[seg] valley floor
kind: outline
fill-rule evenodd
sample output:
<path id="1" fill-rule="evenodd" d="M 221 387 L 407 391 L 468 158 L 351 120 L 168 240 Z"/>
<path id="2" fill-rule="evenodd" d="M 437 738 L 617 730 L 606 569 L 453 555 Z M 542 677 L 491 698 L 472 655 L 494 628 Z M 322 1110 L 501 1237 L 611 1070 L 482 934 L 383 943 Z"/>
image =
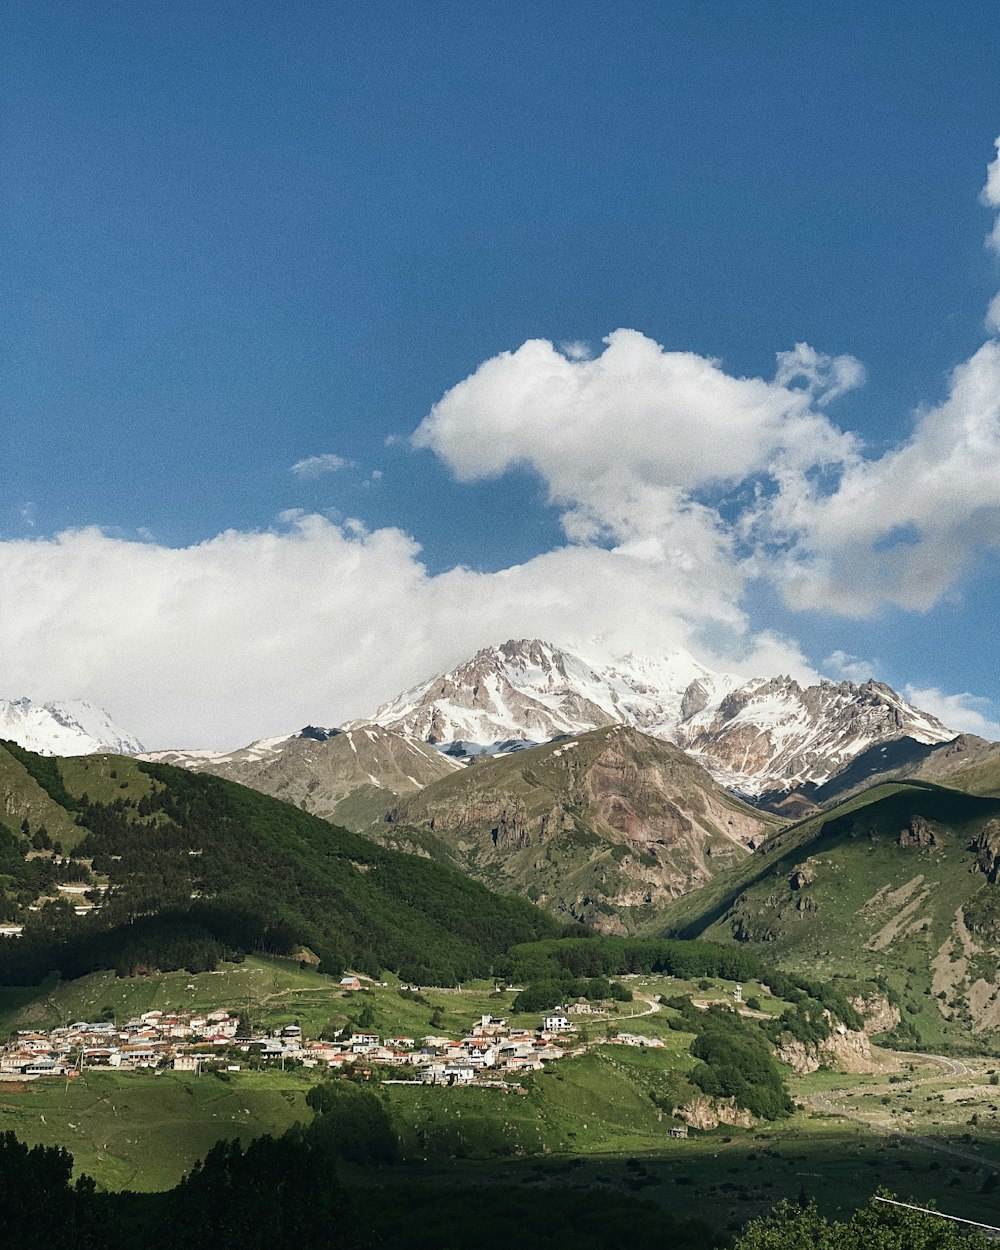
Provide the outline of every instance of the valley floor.
<path id="1" fill-rule="evenodd" d="M 1000 1060 L 884 1052 L 885 1072 L 852 1077 L 824 1070 L 787 1079 L 797 1107 L 791 1118 L 746 1129 L 725 1126 L 673 1141 L 667 1132 L 673 1122 L 650 1098 L 664 1080 L 690 1066 L 690 1035 L 670 1029 L 655 995 L 684 992 L 702 1003 L 733 998 L 731 983 L 646 979 L 630 982 L 638 1000 L 621 1006 L 625 1020 L 583 1016 L 572 1055 L 524 1080 L 525 1095 L 516 1097 L 502 1089 L 376 1085 L 400 1135 L 406 1161 L 387 1169 L 346 1168 L 351 1186 L 377 1203 L 377 1186 L 418 1184 L 422 1190 L 454 1185 L 603 1186 L 652 1200 L 674 1216 L 698 1213 L 719 1227 L 740 1225 L 784 1197 L 814 1196 L 827 1214 L 844 1216 L 880 1187 L 967 1218 L 1000 1223 L 1000 1084 Z M 324 1072 L 267 1068 L 217 1076 L 190 1073 L 88 1071 L 72 1082 L 55 1079 L 0 1084 L 0 1127 L 28 1143 L 67 1146 L 78 1168 L 111 1190 L 159 1191 L 173 1185 L 217 1139 L 275 1134 L 312 1117 L 305 1096 Z M 296 1018 L 311 1030 L 371 1008 L 379 1029 L 423 1035 L 433 1012 L 440 1032 L 460 1035 L 482 1013 L 509 1014 L 511 996 L 486 983 L 456 990 L 423 989 L 423 1003 L 401 995 L 398 982 L 347 996 L 319 974 L 282 961 L 248 960 L 245 965 L 193 978 L 184 973 L 125 981 L 99 975 L 69 984 L 6 997 L 3 1030 L 86 1017 L 109 1005 L 124 1012 L 187 1004 L 200 1008 L 238 1003 L 266 1024 Z M 659 1049 L 608 1044 L 605 1033 L 625 1029 L 664 1041 Z M 757 986 L 745 986 L 768 1013 L 781 1007 Z"/>

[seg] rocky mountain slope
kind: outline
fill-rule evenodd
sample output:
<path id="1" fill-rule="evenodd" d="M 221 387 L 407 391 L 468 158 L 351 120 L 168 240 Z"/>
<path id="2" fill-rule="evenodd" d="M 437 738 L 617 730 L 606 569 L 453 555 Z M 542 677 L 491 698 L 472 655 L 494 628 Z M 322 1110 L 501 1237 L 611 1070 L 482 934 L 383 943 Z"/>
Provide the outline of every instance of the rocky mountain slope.
<path id="1" fill-rule="evenodd" d="M 84 700 L 68 700 L 38 704 L 25 697 L 14 700 L 0 700 L 0 739 L 13 741 L 29 750 L 45 755 L 81 755 L 107 751 L 125 755 L 141 752 L 144 748 L 134 736 L 117 726 L 106 711 Z"/>
<path id="2" fill-rule="evenodd" d="M 405 799 L 364 832 L 386 844 L 440 858 L 496 889 L 523 893 L 556 914 L 589 923 L 606 932 L 627 932 L 672 898 L 710 879 L 720 868 L 744 858 L 774 829 L 776 821 L 725 793 L 702 767 L 679 749 L 629 727 L 615 725 L 497 759 L 481 760 Z"/>
<path id="3" fill-rule="evenodd" d="M 351 828 L 360 828 L 403 797 L 462 768 L 462 764 L 422 741 L 374 726 L 343 731 L 308 728 L 295 735 L 259 741 L 229 754 L 206 751 L 164 751 L 144 754 L 142 758 L 224 777 Z"/>
<path id="4" fill-rule="evenodd" d="M 968 734 L 962 734 L 945 743 L 922 743 L 908 737 L 870 747 L 852 760 L 849 765 L 821 786 L 802 786 L 793 797 L 814 810 L 841 801 L 878 783 L 899 780 L 923 780 L 941 783 L 951 788 L 982 795 L 1000 794 L 1000 744 Z"/>
<path id="5" fill-rule="evenodd" d="M 485 743 L 514 738 L 544 740 L 558 734 L 575 734 L 619 722 L 685 748 L 723 784 L 748 796 L 792 789 L 804 783 L 822 785 L 868 747 L 908 736 L 921 743 L 941 743 L 956 736 L 935 718 L 915 708 L 882 683 L 823 682 L 805 688 L 789 677 L 744 680 L 731 674 L 714 673 L 682 651 L 661 657 L 628 656 L 614 661 L 591 659 L 538 640 L 514 640 L 482 650 L 462 665 L 407 692 L 377 710 L 372 720 L 378 725 L 441 745 L 457 740 Z"/>

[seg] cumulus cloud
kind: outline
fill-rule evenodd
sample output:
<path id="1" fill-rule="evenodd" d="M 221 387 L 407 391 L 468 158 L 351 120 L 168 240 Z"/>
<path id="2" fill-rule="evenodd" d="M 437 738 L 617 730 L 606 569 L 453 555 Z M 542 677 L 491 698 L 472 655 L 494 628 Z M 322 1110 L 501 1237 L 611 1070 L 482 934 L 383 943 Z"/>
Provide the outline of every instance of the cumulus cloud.
<path id="1" fill-rule="evenodd" d="M 912 610 L 927 610 L 942 598 L 980 551 L 1000 543 L 1000 343 L 992 339 L 954 371 L 946 401 L 918 417 L 911 437 L 900 447 L 872 460 L 859 460 L 847 466 L 835 490 L 826 491 L 802 473 L 787 476 L 780 491 L 757 511 L 754 521 L 759 541 L 780 543 L 780 549 L 766 557 L 767 567 L 791 605 L 803 609 L 823 609 L 859 617 L 868 616 L 888 602 Z"/>
<path id="2" fill-rule="evenodd" d="M 1000 210 L 1000 137 L 996 141 L 997 157 L 987 166 L 987 181 L 981 193 L 981 200 L 984 205 Z M 987 240 L 987 244 L 995 250 L 1000 250 L 1000 217 L 999 215 L 993 229 Z"/>
<path id="3" fill-rule="evenodd" d="M 338 471 L 346 467 L 356 467 L 356 463 L 333 453 L 327 453 L 312 456 L 302 459 L 292 465 L 290 471 L 298 477 L 310 479 Z"/>
<path id="4" fill-rule="evenodd" d="M 876 668 L 871 662 L 837 649 L 824 659 L 822 663 L 823 669 L 834 678 L 839 680 L 844 679 L 859 683 L 863 683 L 875 676 Z"/>
<path id="5" fill-rule="evenodd" d="M 989 712 L 992 706 L 989 700 L 968 693 L 954 694 L 945 694 L 935 687 L 920 689 L 907 684 L 904 691 L 906 698 L 912 703 L 935 716 L 945 725 L 957 731 L 973 734 L 992 740 L 1000 739 L 1000 722 L 990 719 Z"/>
<path id="6" fill-rule="evenodd" d="M 706 580 L 721 581 L 736 590 L 746 572 L 733 552 L 736 535 L 702 494 L 728 490 L 762 475 L 773 478 L 852 462 L 859 452 L 854 436 L 839 430 L 811 405 L 812 389 L 727 374 L 718 362 L 690 353 L 670 352 L 635 330 L 619 329 L 607 337 L 604 353 L 592 360 L 571 360 L 548 341 L 534 340 L 485 362 L 476 372 L 449 390 L 415 432 L 412 445 L 434 450 L 463 482 L 495 477 L 518 465 L 534 469 L 547 484 L 550 501 L 563 509 L 563 528 L 573 542 L 608 542 L 651 562 L 699 569 Z M 815 370 L 826 359 L 815 353 Z M 843 377 L 823 387 L 845 385 Z"/>
<path id="7" fill-rule="evenodd" d="M 792 350 L 777 353 L 778 365 L 775 376 L 775 382 L 782 386 L 790 386 L 796 383 L 802 384 L 817 405 L 822 406 L 833 401 L 841 395 L 864 384 L 866 376 L 863 364 L 852 355 L 841 355 L 834 357 L 819 352 L 806 343 L 797 343 Z"/>
<path id="8" fill-rule="evenodd" d="M 561 341 L 559 347 L 562 352 L 568 359 L 577 361 L 588 359 L 593 355 L 589 344 L 581 340 Z"/>
<path id="9" fill-rule="evenodd" d="M 295 513 L 271 532 L 227 531 L 205 542 L 179 549 L 114 537 L 92 527 L 41 539 L 0 542 L 0 582 L 4 587 L 4 609 L 0 617 L 0 690 L 39 699 L 81 696 L 97 700 L 152 747 L 191 745 L 234 747 L 259 736 L 371 713 L 378 702 L 466 657 L 476 648 L 510 636 L 541 636 L 584 648 L 597 635 L 611 652 L 662 651 L 686 645 L 722 668 L 754 663 L 745 617 L 726 594 L 627 554 L 591 547 L 565 547 L 490 575 L 459 568 L 428 576 L 415 541 L 395 528 L 369 532 L 356 519 L 339 524 L 320 516 Z M 769 636 L 764 645 L 776 672 L 804 667 L 797 649 Z M 713 618 L 728 649 L 713 654 L 698 646 L 698 627 Z"/>

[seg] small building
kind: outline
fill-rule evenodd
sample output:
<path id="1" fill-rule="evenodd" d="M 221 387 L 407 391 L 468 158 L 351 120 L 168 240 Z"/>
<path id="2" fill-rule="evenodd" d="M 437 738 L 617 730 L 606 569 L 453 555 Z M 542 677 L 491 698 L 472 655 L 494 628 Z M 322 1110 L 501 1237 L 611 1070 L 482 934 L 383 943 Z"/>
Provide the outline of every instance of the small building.
<path id="1" fill-rule="evenodd" d="M 669 1129 L 669 1137 L 673 1139 L 688 1139 L 688 1126 L 674 1126 Z"/>
<path id="2" fill-rule="evenodd" d="M 197 1072 L 199 1067 L 199 1058 L 192 1054 L 179 1054 L 174 1057 L 172 1063 L 172 1069 L 176 1071 Z"/>
<path id="3" fill-rule="evenodd" d="M 461 1063 L 450 1063 L 445 1066 L 444 1077 L 448 1084 L 463 1084 L 473 1082 L 475 1075 L 475 1069 L 471 1064 Z"/>
<path id="4" fill-rule="evenodd" d="M 565 1015 L 560 1013 L 547 1015 L 543 1018 L 542 1029 L 546 1032 L 557 1032 L 566 1031 L 573 1027 Z"/>
<path id="5" fill-rule="evenodd" d="M 339 984 L 342 989 L 356 990 L 360 990 L 361 984 L 359 978 L 352 976 L 346 976 L 341 979 Z"/>

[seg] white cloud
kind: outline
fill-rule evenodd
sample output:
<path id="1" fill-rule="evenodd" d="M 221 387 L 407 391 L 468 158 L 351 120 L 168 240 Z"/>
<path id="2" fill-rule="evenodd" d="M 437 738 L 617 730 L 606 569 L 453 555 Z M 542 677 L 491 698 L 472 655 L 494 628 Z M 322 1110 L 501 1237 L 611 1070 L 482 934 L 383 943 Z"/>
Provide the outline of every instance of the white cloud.
<path id="1" fill-rule="evenodd" d="M 992 706 L 989 700 L 968 693 L 956 694 L 945 694 L 935 687 L 919 689 L 907 684 L 904 691 L 906 698 L 912 703 L 935 716 L 945 725 L 957 731 L 973 734 L 992 740 L 1000 740 L 1000 723 L 990 718 L 989 713 Z"/>
<path id="2" fill-rule="evenodd" d="M 570 360 L 577 361 L 590 359 L 592 355 L 592 351 L 590 345 L 584 341 L 580 340 L 573 340 L 569 341 L 561 341 L 559 345 L 560 351 Z"/>
<path id="3" fill-rule="evenodd" d="M 335 472 L 346 467 L 356 467 L 355 462 L 331 453 L 314 455 L 298 461 L 292 465 L 290 471 L 297 476 L 304 478 L 315 478 L 325 474 Z"/>
<path id="4" fill-rule="evenodd" d="M 737 587 L 745 574 L 732 552 L 736 535 L 700 497 L 702 492 L 732 489 L 760 475 L 775 476 L 852 462 L 857 457 L 857 441 L 811 407 L 811 390 L 758 379 L 732 377 L 716 362 L 691 353 L 669 352 L 635 330 L 619 329 L 607 337 L 605 351 L 594 360 L 570 360 L 548 341 L 536 340 L 487 361 L 443 396 L 413 435 L 413 446 L 433 449 L 463 482 L 495 477 L 515 466 L 529 466 L 546 481 L 551 502 L 563 508 L 564 531 L 575 542 L 608 541 L 650 561 L 698 567 L 704 580 Z M 840 374 L 826 388 L 847 385 Z M 814 353 L 817 372 L 826 358 Z"/>
<path id="5" fill-rule="evenodd" d="M 863 683 L 876 676 L 876 666 L 871 662 L 837 649 L 824 659 L 822 663 L 822 668 L 837 680 L 844 679 L 859 683 Z"/>
<path id="6" fill-rule="evenodd" d="M 782 540 L 780 552 L 767 556 L 767 566 L 790 604 L 801 609 L 824 610 L 863 617 L 890 603 L 911 610 L 927 610 L 940 600 L 980 551 L 1000 543 L 1000 342 L 989 341 L 954 371 L 947 400 L 918 417 L 910 440 L 875 460 L 860 460 L 846 466 L 836 489 L 825 493 L 802 473 L 787 475 L 778 494 L 760 508 L 754 520 L 758 541 Z"/>
<path id="7" fill-rule="evenodd" d="M 986 206 L 1000 209 L 1000 138 L 996 139 L 995 144 L 997 155 L 987 168 L 987 181 L 981 193 L 981 200 Z"/>
<path id="8" fill-rule="evenodd" d="M 203 543 L 179 549 L 114 537 L 92 528 L 41 539 L 0 542 L 0 582 L 4 587 L 4 610 L 0 618 L 0 692 L 41 699 L 81 696 L 100 702 L 151 746 L 204 745 L 231 747 L 307 723 L 331 723 L 372 712 L 378 702 L 468 656 L 475 648 L 512 636 L 540 636 L 582 647 L 599 634 L 611 651 L 661 651 L 687 644 L 707 662 L 734 668 L 754 652 L 742 613 L 719 588 L 704 587 L 684 569 L 593 547 L 564 547 L 498 573 L 484 574 L 460 568 L 428 576 L 413 540 L 395 528 L 369 532 L 355 519 L 339 525 L 321 516 L 296 514 L 271 533 L 227 531 Z M 777 672 L 803 665 L 797 650 L 769 637 L 763 644 Z M 698 645 L 698 629 L 712 621 L 722 642 L 715 656 Z"/>
<path id="9" fill-rule="evenodd" d="M 997 157 L 987 166 L 987 181 L 981 193 L 980 199 L 984 205 L 1000 210 L 1000 137 L 996 141 Z M 994 251 L 1000 252 L 1000 215 L 999 213 L 991 232 L 987 237 L 986 245 Z M 991 328 L 997 329 L 995 322 Z M 994 308 L 991 304 L 991 314 Z"/>
<path id="10" fill-rule="evenodd" d="M 851 355 L 830 356 L 817 351 L 806 343 L 797 343 L 792 351 L 777 352 L 778 367 L 775 376 L 775 382 L 782 386 L 791 386 L 797 382 L 801 383 L 817 405 L 823 406 L 843 394 L 864 384 L 866 376 L 863 364 Z"/>

